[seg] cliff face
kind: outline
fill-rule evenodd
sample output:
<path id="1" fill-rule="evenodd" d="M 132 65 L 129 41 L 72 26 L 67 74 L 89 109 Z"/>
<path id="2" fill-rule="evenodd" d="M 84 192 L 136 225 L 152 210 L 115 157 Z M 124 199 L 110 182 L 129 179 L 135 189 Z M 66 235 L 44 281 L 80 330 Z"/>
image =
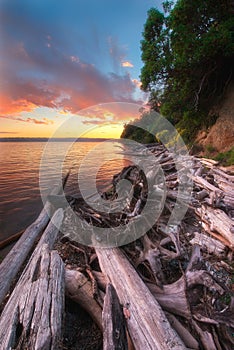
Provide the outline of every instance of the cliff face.
<path id="1" fill-rule="evenodd" d="M 224 152 L 230 150 L 234 145 L 234 82 L 229 88 L 226 93 L 223 100 L 220 104 L 216 106 L 212 109 L 211 113 L 219 116 L 216 122 L 209 130 L 205 131 L 200 131 L 197 137 L 196 141 L 205 148 L 211 146 L 219 152 Z"/>

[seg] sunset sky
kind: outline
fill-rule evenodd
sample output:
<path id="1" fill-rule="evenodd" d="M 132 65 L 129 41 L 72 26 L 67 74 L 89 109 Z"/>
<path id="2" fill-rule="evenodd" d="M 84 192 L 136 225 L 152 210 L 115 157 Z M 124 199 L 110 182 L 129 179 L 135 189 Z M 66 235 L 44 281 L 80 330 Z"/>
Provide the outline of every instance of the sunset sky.
<path id="1" fill-rule="evenodd" d="M 50 137 L 62 123 L 74 116 L 78 117 L 76 125 L 80 133 L 85 132 L 87 137 L 87 130 L 93 129 L 91 136 L 102 137 L 118 137 L 121 132 L 123 123 L 137 116 L 135 107 L 126 108 L 125 103 L 136 103 L 141 105 L 147 100 L 147 96 L 139 88 L 139 77 L 142 64 L 141 60 L 140 44 L 143 28 L 149 8 L 160 6 L 161 1 L 157 0 L 55 0 L 2 0 L 0 4 L 0 114 L 0 137 Z M 73 128 L 65 129 L 62 137 L 75 137 Z M 119 106 L 115 104 L 107 105 L 111 102 L 122 102 Z"/>

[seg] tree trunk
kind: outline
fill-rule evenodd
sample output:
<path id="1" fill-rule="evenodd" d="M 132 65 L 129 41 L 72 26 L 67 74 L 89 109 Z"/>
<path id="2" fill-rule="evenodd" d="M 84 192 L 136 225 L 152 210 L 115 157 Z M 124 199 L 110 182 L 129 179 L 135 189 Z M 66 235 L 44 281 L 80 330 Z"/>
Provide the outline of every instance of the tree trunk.
<path id="1" fill-rule="evenodd" d="M 112 249 L 96 249 L 96 250 L 101 268 L 113 285 L 118 295 L 120 302 L 127 311 L 127 327 L 133 343 L 136 349 L 152 350 L 187 349 L 177 334 L 171 327 L 164 313 L 158 303 L 125 256 L 117 247 Z"/>

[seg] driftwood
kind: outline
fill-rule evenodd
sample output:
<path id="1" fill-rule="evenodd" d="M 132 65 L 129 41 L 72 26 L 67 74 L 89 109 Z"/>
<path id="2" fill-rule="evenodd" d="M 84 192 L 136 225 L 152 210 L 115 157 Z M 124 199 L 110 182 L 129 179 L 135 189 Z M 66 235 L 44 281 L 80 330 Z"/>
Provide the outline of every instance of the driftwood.
<path id="1" fill-rule="evenodd" d="M 103 320 L 103 350 L 128 350 L 128 344 L 125 325 L 125 320 L 122 307 L 120 305 L 118 297 L 116 292 L 113 286 L 109 283 L 106 288 L 106 293 L 104 301 L 103 312 L 102 316 Z"/>
<path id="2" fill-rule="evenodd" d="M 158 195 L 165 194 L 164 208 L 156 222 L 143 236 L 128 244 L 123 241 L 124 246 L 119 248 L 92 248 L 83 246 L 75 240 L 79 229 L 68 212 L 72 209 L 82 221 L 82 225 L 86 227 L 91 224 L 104 228 L 126 226 L 142 214 L 148 195 L 147 181 L 151 181 L 159 170 L 153 166 L 145 175 L 137 166 L 128 166 L 113 178 L 112 185 L 101 197 L 110 203 L 117 198 L 116 191 L 119 181 L 124 180 L 130 181 L 132 197 L 120 211 L 115 213 L 101 212 L 87 204 L 81 196 L 73 197 L 66 194 L 66 202 L 62 196 L 52 195 L 48 198 L 55 208 L 64 207 L 63 231 L 67 234 L 56 248 L 67 265 L 65 272 L 66 295 L 81 305 L 91 316 L 103 333 L 104 349 L 130 348 L 129 335 L 135 349 L 173 349 L 228 350 L 234 347 L 234 339 L 229 335 L 233 332 L 234 324 L 232 318 L 234 310 L 234 298 L 230 300 L 233 268 L 229 263 L 232 258 L 234 244 L 233 237 L 234 197 L 233 174 L 217 166 L 217 162 L 185 156 L 179 158 L 181 170 L 189 162 L 189 173 L 185 176 L 178 171 L 172 154 L 162 145 L 150 145 L 147 150 L 135 150 L 134 155 L 141 157 L 149 153 L 155 156 L 163 171 L 165 183 L 159 181 L 154 189 Z M 42 287 L 36 297 L 33 287 L 40 278 L 40 268 L 48 261 L 56 260 L 58 265 L 61 262 L 55 252 L 50 252 L 59 231 L 50 223 L 32 255 L 20 279 L 11 294 L 0 319 L 0 325 L 4 329 L 0 333 L 0 341 L 11 342 L 12 347 L 20 349 L 27 345 L 30 350 L 29 339 L 35 342 L 41 332 L 39 321 L 38 328 L 28 318 L 33 313 L 34 307 L 41 299 L 48 297 Z M 2 298 L 6 295 L 12 282 L 40 234 L 25 248 L 19 245 L 7 260 L 10 272 L 6 263 L 0 269 L 7 277 Z M 41 315 L 46 329 L 44 339 L 44 349 L 49 343 L 58 345 L 62 318 L 58 315 L 58 326 L 52 326 L 50 314 L 45 307 Z M 24 297 L 22 293 L 24 287 L 31 292 L 33 302 L 25 311 L 25 319 L 30 321 L 27 325 L 20 319 Z M 176 223 L 170 219 L 176 205 L 183 207 L 185 203 L 188 209 L 181 221 Z M 190 200 L 179 188 L 180 181 L 186 182 L 193 178 Z M 62 287 L 57 299 L 62 300 L 64 293 L 63 264 L 61 264 L 59 282 Z M 44 283 L 50 284 L 55 276 L 45 268 Z M 61 223 L 63 210 L 59 209 L 54 218 Z M 10 261 L 20 265 L 16 273 Z M 117 209 L 122 200 L 120 195 L 115 203 Z M 83 259 L 71 260 L 79 254 L 83 254 Z M 57 330 L 51 340 L 51 327 Z M 27 232 L 39 230 L 37 224 Z M 18 258 L 22 248 L 25 252 L 23 258 Z M 54 279 L 53 287 L 58 291 L 57 285 Z M 57 305 L 58 314 L 63 310 Z M 35 271 L 31 275 L 26 271 Z M 5 282 L 3 275 L 0 280 Z"/>
<path id="3" fill-rule="evenodd" d="M 25 268 L 4 309 L 0 318 L 0 341 L 1 345 L 4 350 L 13 349 L 51 349 L 58 350 L 58 345 L 61 341 L 63 314 L 64 316 L 64 264 L 56 251 L 50 251 L 57 237 L 59 229 L 57 228 L 61 225 L 63 218 L 63 212 L 60 208 L 54 215 Z"/>
<path id="4" fill-rule="evenodd" d="M 164 209 L 154 226 L 145 235 L 134 242 L 118 249 L 106 249 L 96 248 L 96 252 L 102 272 L 92 271 L 100 290 L 104 291 L 108 282 L 113 284 L 121 304 L 127 315 L 126 322 L 128 330 L 135 348 L 165 348 L 165 344 L 161 345 L 161 335 L 165 333 L 163 329 L 164 322 L 157 322 L 156 326 L 149 315 L 157 313 L 157 320 L 166 312 L 171 323 L 166 323 L 170 332 L 174 333 L 173 327 L 183 340 L 179 346 L 185 346 L 196 349 L 221 348 L 224 327 L 233 327 L 230 317 L 233 308 L 221 300 L 230 290 L 232 268 L 223 261 L 231 258 L 230 252 L 233 247 L 233 224 L 232 220 L 233 200 L 233 176 L 216 168 L 216 164 L 212 162 L 206 162 L 211 165 L 205 169 L 199 160 L 195 158 L 181 157 L 181 167 L 189 161 L 191 177 L 194 181 L 190 203 L 187 196 L 177 190 L 180 182 L 172 156 L 161 145 L 150 147 L 150 152 L 154 154 L 164 171 L 166 190 L 166 195 Z M 103 227 L 112 227 L 120 224 L 126 225 L 137 216 L 141 215 L 147 193 L 147 188 L 144 181 L 155 176 L 153 168 L 144 177 L 136 166 L 128 166 L 113 178 L 113 186 L 101 196 L 109 202 L 116 198 L 116 189 L 119 181 L 125 179 L 130 181 L 132 198 L 126 205 L 123 211 L 114 215 L 99 212 L 89 207 L 80 200 L 71 202 L 73 208 L 84 222 Z M 179 224 L 172 226 L 169 231 L 166 227 L 177 200 L 180 205 L 186 203 L 189 210 Z M 231 338 L 226 336 L 225 349 L 231 348 L 233 344 Z M 76 229 L 71 222 L 68 214 L 67 219 L 67 231 Z M 92 264 L 95 254 L 86 259 L 86 265 Z M 158 183 L 157 192 L 163 191 Z M 152 297 L 157 306 L 151 304 Z M 218 256 L 218 260 L 215 264 L 213 259 Z M 153 327 L 157 327 L 157 331 L 152 331 Z M 169 341 L 167 348 L 171 346 Z"/>
<path id="5" fill-rule="evenodd" d="M 134 345 L 138 349 L 160 349 L 164 350 L 169 349 L 185 349 L 185 347 L 181 340 L 176 333 L 171 327 L 165 315 L 156 300 L 145 285 L 127 259 L 119 249 L 115 249 L 96 249 L 101 268 L 105 273 L 113 285 L 117 292 L 121 303 L 124 307 L 128 309 L 127 325 L 129 333 Z"/>
<path id="6" fill-rule="evenodd" d="M 23 274 L 4 309 L 0 319 L 0 338 L 1 348 L 5 350 L 16 349 L 44 349 L 52 349 L 57 350 L 61 339 L 64 310 L 64 266 L 62 261 L 56 251 L 50 252 L 47 245 L 42 245 Z"/>
<path id="7" fill-rule="evenodd" d="M 102 308 L 94 298 L 93 291 L 91 283 L 86 276 L 82 273 L 78 271 L 66 269 L 65 279 L 66 283 L 66 293 L 69 298 L 75 301 L 83 307 L 90 315 L 101 330 L 102 330 Z"/>
<path id="8" fill-rule="evenodd" d="M 2 262 L 0 266 L 0 304 L 1 304 L 9 290 L 12 283 L 15 278 L 20 270 L 28 255 L 32 249 L 36 241 L 40 236 L 40 235 L 45 228 L 48 223 L 50 219 L 48 212 L 51 212 L 52 208 L 48 202 L 35 222 L 28 227 L 9 253 Z"/>
<path id="9" fill-rule="evenodd" d="M 35 243 L 41 235 L 43 231 L 46 227 L 49 222 L 54 210 L 53 206 L 48 200 L 43 209 L 38 217 L 25 231 L 22 235 L 20 234 L 20 238 L 0 265 L 0 304 L 2 303 L 19 271 L 21 270 L 24 263 L 29 254 L 32 250 Z M 59 185 L 53 189 L 51 193 L 54 194 L 61 193 L 62 189 Z M 68 179 L 70 173 L 69 171 L 65 177 L 64 177 L 62 185 L 64 187 Z"/>
<path id="10" fill-rule="evenodd" d="M 36 220 L 26 229 L 9 253 L 2 262 L 0 266 L 0 304 L 1 304 L 9 290 L 13 281 L 21 269 L 25 261 L 29 254 L 32 250 L 38 238 L 39 238 L 49 222 L 54 210 L 53 206 L 50 202 L 46 202 L 46 203 L 40 214 Z M 51 193 L 58 193 L 62 190 L 59 188 L 55 188 Z M 63 183 L 64 184 L 67 182 L 68 174 Z"/>
<path id="11" fill-rule="evenodd" d="M 233 220 L 230 219 L 223 211 L 219 209 L 215 209 L 208 206 L 202 206 L 200 207 L 202 208 L 196 208 L 196 213 L 201 219 L 204 222 L 209 226 L 210 230 L 210 232 L 215 232 L 225 239 L 229 243 L 229 247 L 234 250 L 234 236 L 233 231 L 234 225 Z"/>
<path id="12" fill-rule="evenodd" d="M 208 253 L 213 254 L 219 257 L 224 255 L 225 253 L 225 248 L 226 248 L 224 244 L 218 240 L 211 237 L 202 233 L 194 232 L 194 236 L 193 239 L 190 240 L 190 244 L 194 245 L 195 244 L 200 246 L 202 248 L 200 249 L 205 249 Z"/>

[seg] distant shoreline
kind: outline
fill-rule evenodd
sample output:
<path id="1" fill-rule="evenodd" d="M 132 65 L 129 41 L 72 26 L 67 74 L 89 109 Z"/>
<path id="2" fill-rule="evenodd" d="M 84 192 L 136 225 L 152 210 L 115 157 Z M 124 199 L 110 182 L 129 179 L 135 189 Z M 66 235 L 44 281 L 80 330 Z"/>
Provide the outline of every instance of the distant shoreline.
<path id="1" fill-rule="evenodd" d="M 14 138 L 0 138 L 0 142 L 49 142 L 47 141 L 54 142 L 94 142 L 113 141 L 117 141 L 120 139 L 106 138 L 31 138 L 18 137 Z"/>

